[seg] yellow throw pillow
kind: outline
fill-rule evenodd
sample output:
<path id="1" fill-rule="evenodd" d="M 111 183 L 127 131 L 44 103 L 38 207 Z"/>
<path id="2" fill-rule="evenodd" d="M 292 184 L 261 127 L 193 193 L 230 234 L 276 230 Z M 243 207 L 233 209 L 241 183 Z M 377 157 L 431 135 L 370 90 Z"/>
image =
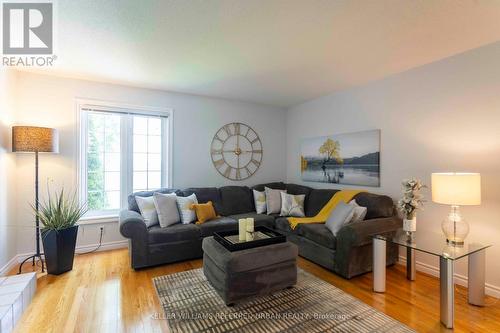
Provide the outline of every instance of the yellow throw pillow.
<path id="1" fill-rule="evenodd" d="M 190 208 L 191 209 L 195 211 L 197 218 L 198 222 L 197 220 L 196 224 L 201 224 L 208 221 L 216 218 L 217 216 L 215 210 L 211 201 L 206 202 L 208 203 L 200 204 L 192 204 Z"/>

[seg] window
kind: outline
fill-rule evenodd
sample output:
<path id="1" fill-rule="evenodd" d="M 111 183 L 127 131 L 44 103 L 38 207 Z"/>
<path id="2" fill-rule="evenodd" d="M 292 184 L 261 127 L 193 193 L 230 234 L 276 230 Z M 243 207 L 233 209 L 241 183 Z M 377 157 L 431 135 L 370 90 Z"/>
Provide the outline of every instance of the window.
<path id="1" fill-rule="evenodd" d="M 107 105 L 98 105 L 82 103 L 78 106 L 80 118 L 80 200 L 87 203 L 89 210 L 88 217 L 116 215 L 119 211 L 127 206 L 127 198 L 130 193 L 155 189 L 169 186 L 169 155 L 171 111 L 164 110 L 160 111 L 118 107 Z"/>

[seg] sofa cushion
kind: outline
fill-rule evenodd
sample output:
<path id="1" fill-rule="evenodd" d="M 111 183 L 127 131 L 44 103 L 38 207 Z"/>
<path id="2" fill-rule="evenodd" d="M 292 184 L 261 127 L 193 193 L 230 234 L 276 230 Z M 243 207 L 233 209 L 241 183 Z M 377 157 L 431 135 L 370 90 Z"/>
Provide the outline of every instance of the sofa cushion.
<path id="1" fill-rule="evenodd" d="M 164 193 L 162 194 L 171 193 L 175 193 L 178 195 L 182 195 L 182 193 L 180 190 L 176 189 L 163 188 L 161 189 L 150 191 L 142 191 L 133 193 L 128 196 L 128 209 L 136 212 L 140 213 L 140 211 L 136 201 L 135 196 L 146 197 L 153 196 L 154 193 Z"/>
<path id="2" fill-rule="evenodd" d="M 321 223 L 316 224 L 303 224 L 298 231 L 299 235 L 327 248 L 332 249 L 336 249 L 336 238 L 331 231 L 326 228 L 325 224 Z"/>
<path id="3" fill-rule="evenodd" d="M 390 217 L 394 215 L 394 205 L 393 200 L 389 197 L 385 195 L 381 195 L 365 192 L 357 194 L 354 198 L 359 206 L 367 207 L 367 213 L 365 219 L 369 219 Z"/>
<path id="4" fill-rule="evenodd" d="M 182 196 L 188 196 L 194 193 L 197 197 L 198 203 L 206 203 L 211 200 L 214 206 L 214 207 L 217 214 L 222 214 L 222 201 L 220 193 L 218 188 L 212 187 L 205 187 L 201 188 L 189 188 L 182 190 Z"/>
<path id="5" fill-rule="evenodd" d="M 256 227 L 259 226 L 264 226 L 273 229 L 275 229 L 275 217 L 266 214 L 248 213 L 242 213 L 244 214 L 239 214 L 228 216 L 236 220 L 247 218 L 253 218 L 254 220 L 254 224 Z"/>
<path id="6" fill-rule="evenodd" d="M 297 225 L 298 226 L 294 229 L 296 230 L 292 230 L 289 223 L 287 219 L 287 217 L 277 217 L 275 221 L 275 228 L 278 232 L 279 231 L 286 233 L 297 233 L 299 228 L 301 228 L 301 224 Z"/>
<path id="7" fill-rule="evenodd" d="M 282 182 L 273 182 L 271 183 L 261 184 L 253 186 L 252 189 L 254 189 L 261 192 L 265 190 L 265 186 L 266 187 L 273 189 L 286 190 L 286 184 Z"/>
<path id="8" fill-rule="evenodd" d="M 158 225 L 152 227 L 148 229 L 148 235 L 149 243 L 152 244 L 170 243 L 175 242 L 192 240 L 199 239 L 201 236 L 200 228 L 193 224 L 183 224 L 179 223 L 163 228 Z"/>
<path id="9" fill-rule="evenodd" d="M 294 195 L 299 195 L 303 194 L 307 196 L 308 194 L 309 196 L 310 191 L 313 190 L 311 187 L 295 184 L 293 184 L 289 183 L 291 184 L 286 184 L 286 187 L 287 193 Z"/>
<path id="10" fill-rule="evenodd" d="M 255 211 L 255 208 L 252 190 L 248 187 L 244 186 L 227 186 L 219 188 L 222 201 L 222 210 L 220 213 L 221 215 L 226 216 L 237 214 L 253 212 Z"/>
<path id="11" fill-rule="evenodd" d="M 208 221 L 197 226 L 200 228 L 202 238 L 203 237 L 212 236 L 214 232 L 225 231 L 238 230 L 238 222 L 236 219 L 228 217 L 221 217 L 210 221 Z"/>
<path id="12" fill-rule="evenodd" d="M 330 249 L 336 249 L 336 237 L 327 229 L 323 223 L 305 224 L 298 224 L 296 228 L 292 230 L 287 220 L 288 219 L 284 217 L 280 217 L 275 220 L 276 230 L 284 234 L 294 234 L 308 239 L 314 242 Z"/>
<path id="13" fill-rule="evenodd" d="M 312 189 L 309 194 L 306 198 L 305 209 L 306 216 L 309 217 L 315 216 L 332 197 L 339 190 L 331 189 Z"/>

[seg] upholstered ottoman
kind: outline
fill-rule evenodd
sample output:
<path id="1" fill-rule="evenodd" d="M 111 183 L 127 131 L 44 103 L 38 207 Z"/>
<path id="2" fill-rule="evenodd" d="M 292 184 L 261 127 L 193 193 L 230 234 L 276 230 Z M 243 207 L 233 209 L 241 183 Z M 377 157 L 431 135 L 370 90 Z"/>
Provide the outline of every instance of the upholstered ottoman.
<path id="1" fill-rule="evenodd" d="M 270 245 L 238 251 L 231 252 L 211 237 L 205 237 L 202 244 L 203 252 L 203 268 L 204 274 L 208 280 L 227 305 L 255 296 L 268 294 L 295 285 L 297 280 L 297 260 L 298 250 L 297 246 L 289 242 Z"/>

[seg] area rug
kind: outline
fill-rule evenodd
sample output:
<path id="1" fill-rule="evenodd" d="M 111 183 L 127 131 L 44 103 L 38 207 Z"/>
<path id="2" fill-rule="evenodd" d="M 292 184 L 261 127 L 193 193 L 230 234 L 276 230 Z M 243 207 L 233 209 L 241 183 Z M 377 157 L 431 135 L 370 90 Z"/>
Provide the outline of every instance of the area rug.
<path id="1" fill-rule="evenodd" d="M 306 272 L 299 269 L 297 285 L 290 289 L 286 289 L 268 296 L 253 298 L 228 308 L 204 276 L 202 268 L 158 277 L 153 279 L 164 313 L 155 315 L 160 320 L 167 320 L 171 332 L 299 332 L 415 332 L 406 326 L 356 299 L 330 284 Z"/>

